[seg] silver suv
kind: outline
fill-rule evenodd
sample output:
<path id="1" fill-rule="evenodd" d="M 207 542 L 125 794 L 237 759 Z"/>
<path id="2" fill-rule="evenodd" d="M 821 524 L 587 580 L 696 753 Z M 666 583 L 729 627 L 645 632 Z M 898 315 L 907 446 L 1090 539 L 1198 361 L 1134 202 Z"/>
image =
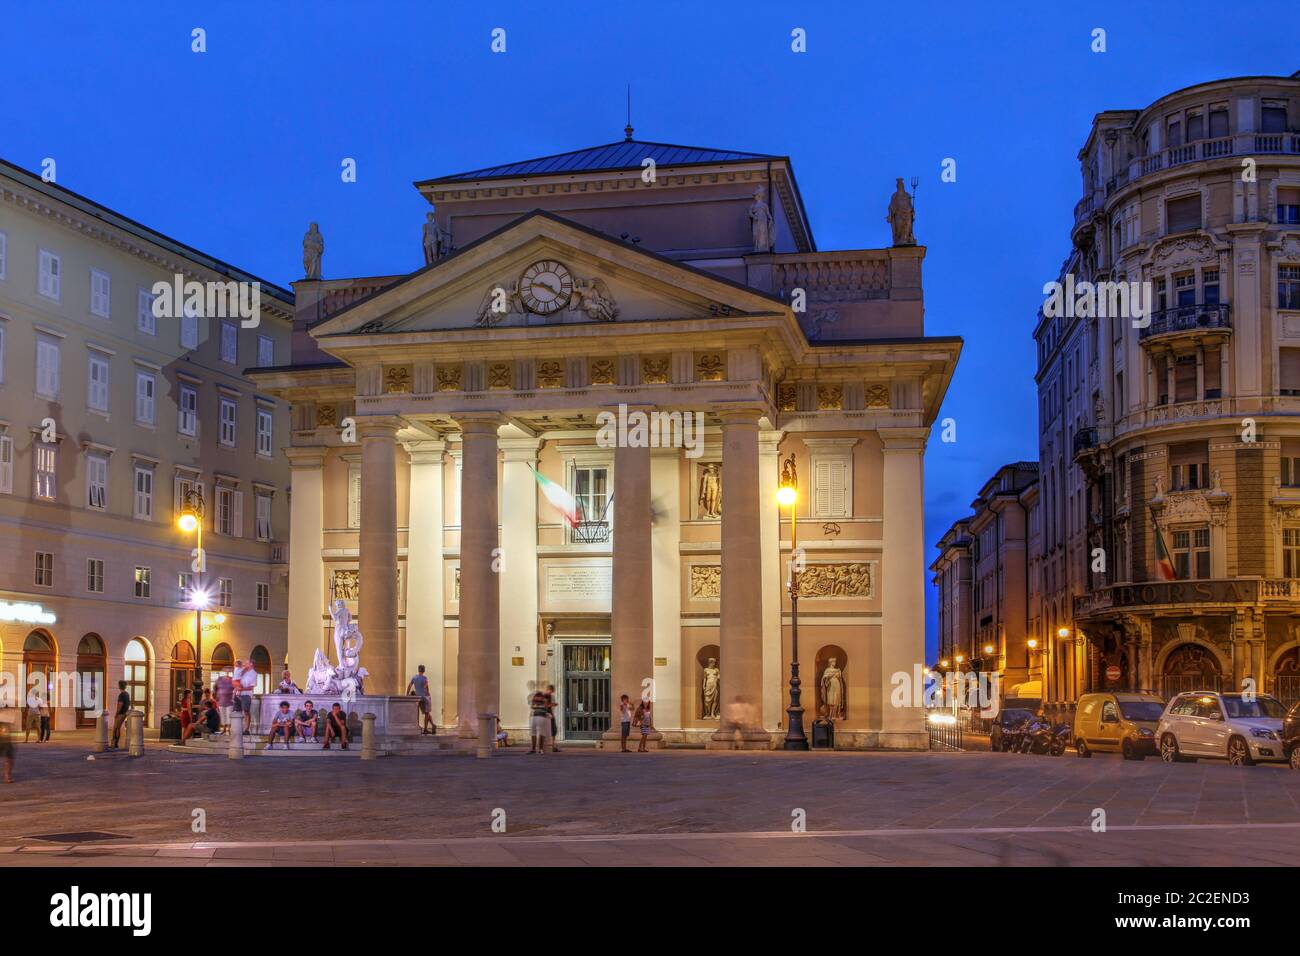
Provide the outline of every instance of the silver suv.
<path id="1" fill-rule="evenodd" d="M 1167 762 L 1193 761 L 1200 757 L 1225 758 L 1233 765 L 1251 766 L 1258 761 L 1285 761 L 1280 732 L 1286 709 L 1273 697 L 1262 695 L 1227 694 L 1210 691 L 1181 693 L 1168 702 L 1158 724 L 1156 733 L 1161 759 Z"/>

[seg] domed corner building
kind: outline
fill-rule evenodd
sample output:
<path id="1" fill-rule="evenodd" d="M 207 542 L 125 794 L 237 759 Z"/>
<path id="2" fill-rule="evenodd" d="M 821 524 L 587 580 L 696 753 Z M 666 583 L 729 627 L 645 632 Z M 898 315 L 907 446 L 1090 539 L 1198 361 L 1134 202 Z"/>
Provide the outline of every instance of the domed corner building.
<path id="1" fill-rule="evenodd" d="M 1202 83 L 1169 94 L 1142 109 L 1099 112 L 1080 154 L 1085 194 L 1076 206 L 1070 254 L 1061 279 L 1149 284 L 1152 312 L 1145 319 L 1123 315 L 1038 318 L 1042 534 L 1042 642 L 1045 647 L 1048 703 L 1066 706 L 1088 689 L 1149 689 L 1167 695 L 1192 688 L 1255 689 L 1294 703 L 1300 696 L 1300 253 L 1300 78 L 1245 77 Z"/>

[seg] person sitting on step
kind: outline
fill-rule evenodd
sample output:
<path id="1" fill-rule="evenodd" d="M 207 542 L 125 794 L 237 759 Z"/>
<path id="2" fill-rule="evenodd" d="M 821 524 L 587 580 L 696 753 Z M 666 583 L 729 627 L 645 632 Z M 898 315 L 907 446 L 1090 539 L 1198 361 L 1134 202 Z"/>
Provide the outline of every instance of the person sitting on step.
<path id="1" fill-rule="evenodd" d="M 272 718 L 270 734 L 268 741 L 268 749 L 273 748 L 274 743 L 277 736 L 283 736 L 286 750 L 290 749 L 294 728 L 294 718 L 287 701 L 282 701 Z"/>

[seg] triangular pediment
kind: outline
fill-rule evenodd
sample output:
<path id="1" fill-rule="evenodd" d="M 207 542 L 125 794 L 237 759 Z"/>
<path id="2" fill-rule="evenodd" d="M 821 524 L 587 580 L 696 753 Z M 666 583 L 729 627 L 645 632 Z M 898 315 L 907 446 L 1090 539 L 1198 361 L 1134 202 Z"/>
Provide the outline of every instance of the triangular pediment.
<path id="1" fill-rule="evenodd" d="M 588 323 L 632 323 L 717 316 L 770 315 L 786 311 L 785 304 L 767 295 L 638 248 L 540 210 L 522 218 L 322 322 L 311 330 L 318 339 L 367 334 L 395 334 L 517 327 L 546 327 Z"/>

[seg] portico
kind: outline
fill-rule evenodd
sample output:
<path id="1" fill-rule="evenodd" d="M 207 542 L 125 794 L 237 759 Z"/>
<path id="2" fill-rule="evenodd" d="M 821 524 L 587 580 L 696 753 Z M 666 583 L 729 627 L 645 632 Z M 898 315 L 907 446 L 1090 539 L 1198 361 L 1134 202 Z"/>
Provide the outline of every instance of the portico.
<path id="1" fill-rule="evenodd" d="M 890 704 L 890 679 L 923 662 L 922 452 L 960 346 L 955 340 L 817 336 L 790 303 L 793 280 L 813 301 L 839 295 L 845 333 L 869 330 L 872 299 L 897 321 L 919 296 L 919 247 L 852 253 L 802 272 L 770 252 L 737 260 L 750 271 L 745 281 L 616 239 L 556 213 L 534 209 L 409 276 L 367 280 L 304 280 L 296 290 L 306 315 L 296 328 L 295 365 L 258 372 L 259 386 L 294 403 L 294 559 L 290 630 L 290 664 L 301 669 L 328 635 L 323 601 L 341 597 L 360 617 L 370 693 L 399 695 L 420 663 L 430 678 L 436 724 L 473 739 L 481 713 L 496 713 L 511 735 L 525 736 L 531 688 L 555 684 L 560 738 L 618 746 L 618 697 L 654 699 L 652 744 L 767 749 L 782 732 L 789 667 L 788 540 L 775 499 L 779 457 L 795 455 L 804 481 L 800 506 L 800 645 L 809 721 L 819 714 L 818 677 L 833 659 L 847 689 L 836 738 L 848 746 L 918 746 L 925 740 L 920 709 Z M 711 659 L 720 675 L 717 712 L 703 703 L 703 674 Z M 884 276 L 881 292 L 852 291 L 854 270 Z"/>

